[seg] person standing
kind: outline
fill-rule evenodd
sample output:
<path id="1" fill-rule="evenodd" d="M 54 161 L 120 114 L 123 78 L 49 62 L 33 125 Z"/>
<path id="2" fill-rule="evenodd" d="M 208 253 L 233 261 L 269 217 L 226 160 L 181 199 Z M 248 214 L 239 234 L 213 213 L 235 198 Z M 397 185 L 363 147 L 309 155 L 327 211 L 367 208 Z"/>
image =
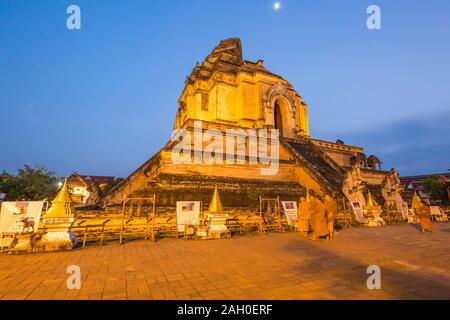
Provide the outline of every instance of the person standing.
<path id="1" fill-rule="evenodd" d="M 333 198 L 326 194 L 325 199 L 325 206 L 327 221 L 327 225 L 329 233 L 329 238 L 333 238 L 334 236 L 334 224 L 336 216 L 337 216 L 338 210 L 337 202 Z"/>
<path id="2" fill-rule="evenodd" d="M 297 226 L 298 230 L 307 236 L 308 235 L 310 230 L 309 226 L 310 214 L 310 204 L 308 200 L 304 197 L 300 197 L 299 208 L 299 212 Z"/>
<path id="3" fill-rule="evenodd" d="M 313 196 L 311 197 L 310 208 L 312 227 L 312 233 L 311 240 L 318 240 L 323 239 L 327 237 L 329 233 L 327 224 L 327 220 L 325 206 L 321 198 Z"/>
<path id="4" fill-rule="evenodd" d="M 419 222 L 421 229 L 422 232 L 429 232 L 433 233 L 434 232 L 434 228 L 432 223 L 431 218 L 430 208 L 422 204 L 417 210 L 418 212 Z"/>

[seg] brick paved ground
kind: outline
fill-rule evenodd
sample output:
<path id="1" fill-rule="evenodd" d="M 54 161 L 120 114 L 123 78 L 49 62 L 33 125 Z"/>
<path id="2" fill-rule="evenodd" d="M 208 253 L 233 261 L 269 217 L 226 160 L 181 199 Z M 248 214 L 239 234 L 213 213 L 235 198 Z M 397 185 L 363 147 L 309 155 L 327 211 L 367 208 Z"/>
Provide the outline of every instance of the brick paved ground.
<path id="1" fill-rule="evenodd" d="M 134 241 L 122 246 L 112 243 L 102 247 L 97 246 L 65 252 L 21 255 L 0 255 L 0 299 L 404 299 L 450 299 L 450 223 L 436 224 L 437 234 L 422 234 L 412 224 L 369 229 L 351 229 L 340 232 L 335 240 L 327 242 L 312 242 L 295 233 L 273 234 L 256 234 L 230 239 L 210 241 L 188 241 L 173 239 L 165 239 L 155 243 L 147 241 Z M 366 288 L 366 267 L 373 264 L 380 265 L 382 272 L 382 290 L 372 291 Z M 68 265 L 80 265 L 82 274 L 82 290 L 66 290 L 66 269 Z"/>

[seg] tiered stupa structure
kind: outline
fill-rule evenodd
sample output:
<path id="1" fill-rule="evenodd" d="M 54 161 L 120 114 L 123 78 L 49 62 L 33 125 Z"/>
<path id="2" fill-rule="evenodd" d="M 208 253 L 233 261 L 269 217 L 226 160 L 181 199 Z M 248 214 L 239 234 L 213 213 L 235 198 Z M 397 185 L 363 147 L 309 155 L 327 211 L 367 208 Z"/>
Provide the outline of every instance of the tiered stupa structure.
<path id="1" fill-rule="evenodd" d="M 174 129 L 183 129 L 200 134 L 212 129 L 224 135 L 227 130 L 239 130 L 278 129 L 280 133 L 279 156 L 279 165 L 275 174 L 262 176 L 261 169 L 264 165 L 253 161 L 248 155 L 241 162 L 226 163 L 226 157 L 237 158 L 238 152 L 236 148 L 226 150 L 223 163 L 208 164 L 194 159 L 197 152 L 201 152 L 210 141 L 195 142 L 192 138 L 192 161 L 184 164 L 175 163 L 171 154 L 178 141 L 173 140 L 106 195 L 104 202 L 107 206 L 120 204 L 125 196 L 140 197 L 157 195 L 157 207 L 175 208 L 177 201 L 203 201 L 205 208 L 209 203 L 216 185 L 220 188 L 221 198 L 225 210 L 257 209 L 259 196 L 271 197 L 279 195 L 281 200 L 296 200 L 310 192 L 321 195 L 328 194 L 336 198 L 344 198 L 342 190 L 344 179 L 364 152 L 363 148 L 347 145 L 340 141 L 334 143 L 311 138 L 308 121 L 308 106 L 290 83 L 282 77 L 268 70 L 262 60 L 252 62 L 244 60 L 240 39 L 232 38 L 220 42 L 201 64 L 196 65 L 187 80 L 179 100 Z M 380 170 L 369 170 L 367 163 L 357 168 L 362 181 L 369 186 L 374 195 L 379 194 L 380 185 L 387 173 Z M 252 142 L 249 138 L 245 145 L 246 151 L 251 148 Z M 378 204 L 383 200 L 377 199 Z"/>
<path id="2" fill-rule="evenodd" d="M 208 212 L 211 213 L 219 214 L 224 213 L 224 209 L 222 204 L 220 198 L 217 187 L 214 189 L 214 193 L 211 201 L 209 207 Z"/>
<path id="3" fill-rule="evenodd" d="M 71 227 L 75 219 L 72 209 L 72 200 L 70 196 L 66 179 L 63 185 L 54 199 L 50 208 L 43 218 L 46 232 L 42 239 L 42 244 L 47 251 L 66 249 L 71 249 L 77 245 L 77 240 L 71 230 Z"/>

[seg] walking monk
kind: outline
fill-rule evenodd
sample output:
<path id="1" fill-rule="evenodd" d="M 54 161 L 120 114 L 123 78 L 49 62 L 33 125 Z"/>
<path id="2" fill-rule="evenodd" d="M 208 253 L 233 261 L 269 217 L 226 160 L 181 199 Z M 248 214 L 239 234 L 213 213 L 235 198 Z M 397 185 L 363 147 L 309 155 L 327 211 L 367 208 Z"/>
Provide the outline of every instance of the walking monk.
<path id="1" fill-rule="evenodd" d="M 333 238 L 334 234 L 334 222 L 338 212 L 338 208 L 337 203 L 333 198 L 326 194 L 325 199 L 325 207 L 327 219 L 327 223 L 329 234 L 329 238 Z"/>
<path id="2" fill-rule="evenodd" d="M 308 235 L 310 230 L 309 226 L 310 214 L 310 204 L 308 200 L 304 197 L 300 197 L 299 208 L 299 212 L 297 226 L 298 230 L 304 234 L 304 235 Z"/>
<path id="3" fill-rule="evenodd" d="M 417 210 L 418 212 L 419 221 L 422 232 L 429 232 L 433 233 L 434 232 L 434 228 L 431 219 L 431 215 L 430 208 L 422 204 Z"/>
<path id="4" fill-rule="evenodd" d="M 312 196 L 310 202 L 310 208 L 312 227 L 313 234 L 311 238 L 312 240 L 316 240 L 323 239 L 327 237 L 329 233 L 327 224 L 327 220 L 325 206 L 321 199 L 317 197 Z"/>

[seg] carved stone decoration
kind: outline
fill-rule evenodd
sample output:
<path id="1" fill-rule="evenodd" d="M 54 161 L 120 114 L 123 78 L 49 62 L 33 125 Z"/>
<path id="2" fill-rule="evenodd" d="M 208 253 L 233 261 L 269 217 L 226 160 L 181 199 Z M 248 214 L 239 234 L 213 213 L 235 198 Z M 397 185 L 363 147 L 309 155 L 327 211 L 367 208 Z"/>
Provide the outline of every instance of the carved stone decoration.
<path id="1" fill-rule="evenodd" d="M 367 164 L 371 171 L 377 171 L 377 165 L 380 172 L 382 169 L 381 165 L 382 163 L 378 157 L 374 155 L 370 155 L 367 159 Z"/>
<path id="2" fill-rule="evenodd" d="M 394 194 L 399 193 L 399 194 L 403 191 L 403 187 L 400 180 L 399 176 L 396 170 L 394 168 L 390 170 L 389 174 L 385 176 L 382 182 L 381 187 L 383 195 L 386 199 L 390 197 Z"/>
<path id="3" fill-rule="evenodd" d="M 260 119 L 256 121 L 255 122 L 253 126 L 254 129 L 260 129 L 264 128 L 265 124 L 265 123 L 264 119 Z"/>
<path id="4" fill-rule="evenodd" d="M 342 190 L 345 195 L 349 195 L 353 194 L 358 193 L 359 195 L 357 199 L 350 199 L 354 197 L 346 196 L 351 200 L 358 200 L 361 204 L 365 205 L 365 199 L 362 194 L 366 187 L 366 186 L 361 176 L 360 169 L 361 169 L 359 163 L 355 163 L 347 173 L 344 178 L 344 182 L 343 185 Z"/>
<path id="5" fill-rule="evenodd" d="M 292 129 L 293 133 L 296 135 L 302 135 L 304 132 L 305 131 L 298 126 L 296 126 L 296 127 Z"/>
<path id="6" fill-rule="evenodd" d="M 277 98 L 282 97 L 286 99 L 289 105 L 292 118 L 296 120 L 297 105 L 293 97 L 289 94 L 288 90 L 283 84 L 277 83 L 270 88 L 267 92 L 263 98 L 263 103 L 266 114 L 272 114 L 274 109 Z"/>
<path id="7" fill-rule="evenodd" d="M 345 176 L 342 188 L 343 193 L 351 204 L 357 202 L 363 210 L 363 219 L 357 216 L 357 220 L 364 225 L 370 227 L 380 226 L 385 225 L 385 221 L 381 217 L 381 207 L 375 204 L 365 182 L 362 178 L 360 170 L 361 170 L 361 162 L 358 161 L 354 163 Z M 367 200 L 363 193 L 368 192 Z M 356 209 L 353 209 L 355 216 L 357 213 Z"/>
<path id="8" fill-rule="evenodd" d="M 386 202 L 395 203 L 396 211 L 400 213 L 404 220 L 408 220 L 409 213 L 408 212 L 406 203 L 403 199 L 401 194 L 404 190 L 400 180 L 399 174 L 395 169 L 391 169 L 389 173 L 384 178 L 381 184 L 381 191 L 382 195 Z"/>

